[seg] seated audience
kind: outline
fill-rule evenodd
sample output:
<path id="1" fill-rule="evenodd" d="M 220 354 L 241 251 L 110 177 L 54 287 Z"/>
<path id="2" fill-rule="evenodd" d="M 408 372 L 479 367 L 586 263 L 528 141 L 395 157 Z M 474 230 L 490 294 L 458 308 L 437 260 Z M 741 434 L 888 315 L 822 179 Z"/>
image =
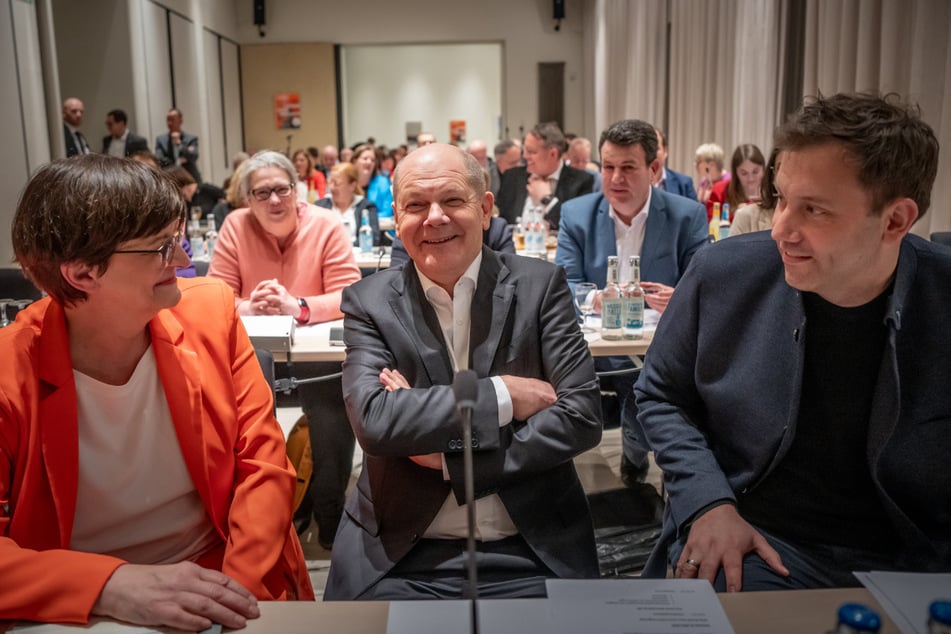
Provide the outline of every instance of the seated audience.
<path id="1" fill-rule="evenodd" d="M 292 160 L 296 170 L 297 178 L 298 199 L 310 203 L 314 203 L 326 195 L 327 182 L 324 174 L 314 168 L 313 160 L 307 151 L 300 149 L 293 153 Z"/>
<path id="2" fill-rule="evenodd" d="M 212 280 L 176 280 L 174 269 L 188 262 L 179 246 L 187 208 L 176 185 L 161 172 L 128 160 L 102 155 L 88 155 L 45 165 L 30 180 L 15 212 L 12 234 L 16 258 L 30 279 L 50 296 L 19 312 L 14 324 L 0 330 L 0 560 L 0 619 L 83 623 L 97 615 L 136 624 L 200 631 L 218 623 L 236 629 L 260 615 L 257 600 L 314 599 L 308 573 L 291 520 L 295 473 L 286 456 L 282 431 L 273 414 L 273 398 L 225 284 Z"/>
<path id="3" fill-rule="evenodd" d="M 723 181 L 727 181 L 731 178 L 730 173 L 724 171 L 724 153 L 721 147 L 714 143 L 706 143 L 698 147 L 695 153 L 695 168 L 699 179 L 697 189 L 697 200 L 707 206 L 714 184 Z"/>
<path id="4" fill-rule="evenodd" d="M 730 236 L 741 235 L 747 233 L 772 229 L 772 219 L 777 199 L 774 188 L 775 173 L 778 168 L 777 161 L 779 152 L 778 148 L 774 148 L 769 156 L 762 180 L 760 198 L 757 202 L 742 206 L 735 212 L 730 229 Z"/>
<path id="5" fill-rule="evenodd" d="M 708 221 L 712 219 L 713 208 L 715 203 L 730 204 L 730 222 L 740 206 L 758 201 L 761 196 L 761 185 L 764 175 L 766 162 L 760 149 L 752 144 L 742 144 L 735 149 L 731 159 L 730 179 L 715 183 L 706 204 L 707 209 Z"/>
<path id="6" fill-rule="evenodd" d="M 655 128 L 658 138 L 658 157 L 661 166 L 652 185 L 669 193 L 686 197 L 697 201 L 697 195 L 691 179 L 686 175 L 667 168 L 668 146 L 666 134 L 659 128 Z"/>
<path id="7" fill-rule="evenodd" d="M 548 262 L 490 251 L 481 240 L 490 218 L 493 197 L 486 189 L 483 171 L 474 158 L 454 146 L 434 144 L 412 152 L 398 166 L 394 181 L 399 232 L 412 259 L 405 267 L 372 274 L 344 291 L 346 357 L 343 383 L 348 416 L 364 451 L 363 469 L 337 536 L 324 598 L 330 600 L 460 598 L 466 577 L 466 509 L 463 492 L 462 446 L 452 387 L 454 371 L 471 368 L 481 377 L 472 425 L 480 597 L 544 597 L 546 577 L 598 577 L 598 567 L 590 513 L 571 458 L 599 443 L 601 432 L 597 383 L 590 354 L 578 325 L 563 271 Z"/>
<path id="8" fill-rule="evenodd" d="M 190 173 L 184 168 L 180 166 L 175 166 L 165 170 L 166 175 L 177 185 L 187 207 L 190 208 L 193 197 L 198 187 Z M 181 245 L 189 261 L 187 266 L 175 269 L 177 277 L 189 278 L 196 277 L 196 273 L 191 246 L 187 233 L 183 233 Z M 157 164 L 153 166 L 145 155 L 139 154 L 134 160 L 148 164 L 158 170 Z"/>
<path id="9" fill-rule="evenodd" d="M 720 591 L 793 589 L 860 585 L 852 571 L 951 572 L 951 436 L 948 423 L 951 402 L 947 308 L 951 303 L 951 253 L 909 232 L 927 211 L 938 162 L 938 140 L 918 111 L 890 97 L 842 94 L 813 99 L 776 131 L 775 144 L 780 153 L 772 231 L 731 238 L 698 252 L 660 323 L 635 390 L 640 421 L 662 470 L 668 499 L 663 532 L 646 573 L 663 575 L 670 564 L 678 577 L 707 579 Z"/>
<path id="10" fill-rule="evenodd" d="M 357 168 L 352 163 L 341 163 L 336 165 L 331 169 L 329 182 L 330 196 L 317 201 L 316 206 L 331 209 L 337 213 L 347 232 L 353 246 L 359 246 L 359 231 L 362 225 L 362 217 L 363 211 L 367 211 L 369 224 L 372 232 L 374 246 L 379 246 L 381 242 L 377 208 L 374 203 L 365 198 L 358 182 Z"/>
<path id="11" fill-rule="evenodd" d="M 661 166 L 657 155 L 658 137 L 652 125 L 638 120 L 623 120 L 613 124 L 602 133 L 599 144 L 604 192 L 576 198 L 564 204 L 555 262 L 564 268 L 573 294 L 575 283 L 590 282 L 603 289 L 606 282 L 608 256 L 619 256 L 621 281 L 630 276 L 629 258 L 633 255 L 639 255 L 646 306 L 662 312 L 695 253 L 707 242 L 708 229 L 702 206 L 695 201 L 651 187 Z M 643 481 L 649 466 L 648 451 L 637 425 L 632 393 L 633 382 L 630 374 L 601 377 L 601 390 L 615 393 L 617 397 L 603 403 L 607 424 L 622 425 L 622 477 L 628 485 Z M 634 368 L 629 357 L 600 357 L 595 360 L 596 370 L 607 371 Z M 596 310 L 601 309 L 599 296 L 595 301 Z"/>
<path id="12" fill-rule="evenodd" d="M 234 291 L 237 310 L 241 315 L 291 315 L 299 326 L 339 319 L 341 291 L 361 276 L 355 262 L 350 241 L 337 214 L 297 200 L 294 165 L 283 154 L 262 150 L 242 165 L 240 190 L 250 207 L 229 213 L 220 231 L 207 275 L 223 279 Z M 340 384 L 338 379 L 302 385 L 298 389 L 303 410 L 308 419 L 313 456 L 313 476 L 309 499 L 319 526 L 318 541 L 325 548 L 331 548 L 343 508 L 344 495 L 351 471 L 354 441 L 344 410 Z M 296 376 L 314 376 L 339 372 L 340 363 L 294 363 Z"/>

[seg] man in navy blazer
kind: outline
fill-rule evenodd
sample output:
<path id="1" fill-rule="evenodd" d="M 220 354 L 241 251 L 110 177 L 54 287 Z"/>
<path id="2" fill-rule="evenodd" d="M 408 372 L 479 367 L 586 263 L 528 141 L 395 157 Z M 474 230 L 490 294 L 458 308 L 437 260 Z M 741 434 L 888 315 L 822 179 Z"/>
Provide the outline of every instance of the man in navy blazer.
<path id="1" fill-rule="evenodd" d="M 465 582 L 466 511 L 462 467 L 462 434 L 451 385 L 455 371 L 468 368 L 478 374 L 478 393 L 472 423 L 473 462 L 480 597 L 544 597 L 546 577 L 598 577 L 591 513 L 571 459 L 599 442 L 601 433 L 598 387 L 591 356 L 581 333 L 562 269 L 544 261 L 490 251 L 482 242 L 494 202 L 477 161 L 457 147 L 436 143 L 410 153 L 398 166 L 393 180 L 397 229 L 413 260 L 401 268 L 377 272 L 344 290 L 342 305 L 347 353 L 343 368 L 343 390 L 348 416 L 364 452 L 363 470 L 349 497 L 335 540 L 324 599 L 460 598 Z"/>
<path id="2" fill-rule="evenodd" d="M 662 311 L 695 252 L 707 242 L 708 230 L 705 211 L 700 203 L 650 187 L 660 164 L 657 154 L 657 136 L 651 124 L 636 120 L 622 120 L 612 125 L 602 133 L 599 145 L 602 167 L 603 193 L 584 196 L 568 201 L 563 206 L 555 263 L 564 267 L 572 291 L 577 282 L 592 282 L 603 288 L 606 281 L 608 256 L 619 255 L 623 281 L 629 268 L 628 260 L 631 255 L 640 255 L 641 275 L 648 305 L 656 310 Z M 601 389 L 615 392 L 617 396 L 624 454 L 622 474 L 626 482 L 643 479 L 648 467 L 647 447 L 637 426 L 632 395 L 633 378 L 629 375 L 601 377 Z M 633 366 L 627 357 L 609 357 L 596 359 L 597 370 L 616 370 Z M 617 409 L 605 402 L 607 414 Z"/>
<path id="3" fill-rule="evenodd" d="M 859 585 L 852 570 L 951 572 L 951 364 L 951 334 L 946 313 L 951 302 L 951 254 L 908 232 L 928 208 L 938 162 L 938 140 L 917 109 L 869 94 L 817 97 L 777 131 L 775 145 L 780 151 L 775 184 L 778 199 L 771 231 L 728 238 L 698 253 L 678 288 L 657 331 L 635 391 L 640 420 L 663 472 L 668 498 L 662 535 L 645 575 L 665 575 L 668 561 L 679 577 L 708 579 L 721 591 L 795 589 Z"/>
<path id="4" fill-rule="evenodd" d="M 691 177 L 667 168 L 666 163 L 668 155 L 668 151 L 666 134 L 660 128 L 655 128 L 658 139 L 658 158 L 662 167 L 658 172 L 653 183 L 655 187 L 669 193 L 679 195 L 697 201 L 697 196 Z"/>

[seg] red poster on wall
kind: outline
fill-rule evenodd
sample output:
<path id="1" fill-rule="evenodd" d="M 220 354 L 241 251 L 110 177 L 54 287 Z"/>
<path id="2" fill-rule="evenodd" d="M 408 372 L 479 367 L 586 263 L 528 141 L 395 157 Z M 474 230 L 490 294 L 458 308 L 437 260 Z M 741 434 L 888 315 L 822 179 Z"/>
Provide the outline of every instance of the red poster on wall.
<path id="1" fill-rule="evenodd" d="M 466 131 L 466 120 L 450 120 L 449 124 L 450 132 L 450 143 L 454 144 L 465 143 Z"/>
<path id="2" fill-rule="evenodd" d="M 277 93 L 274 97 L 274 108 L 276 120 L 276 127 L 279 129 L 298 129 L 301 127 L 300 106 L 300 100 L 299 93 Z"/>

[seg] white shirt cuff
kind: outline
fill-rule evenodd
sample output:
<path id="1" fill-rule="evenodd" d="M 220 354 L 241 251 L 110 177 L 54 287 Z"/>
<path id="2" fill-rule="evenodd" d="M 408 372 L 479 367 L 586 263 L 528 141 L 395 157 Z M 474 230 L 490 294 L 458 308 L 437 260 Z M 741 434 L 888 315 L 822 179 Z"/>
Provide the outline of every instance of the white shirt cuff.
<path id="1" fill-rule="evenodd" d="M 498 417 L 499 427 L 503 427 L 511 422 L 513 417 L 513 406 L 510 394 L 500 376 L 491 376 L 491 380 L 494 387 L 497 399 Z"/>

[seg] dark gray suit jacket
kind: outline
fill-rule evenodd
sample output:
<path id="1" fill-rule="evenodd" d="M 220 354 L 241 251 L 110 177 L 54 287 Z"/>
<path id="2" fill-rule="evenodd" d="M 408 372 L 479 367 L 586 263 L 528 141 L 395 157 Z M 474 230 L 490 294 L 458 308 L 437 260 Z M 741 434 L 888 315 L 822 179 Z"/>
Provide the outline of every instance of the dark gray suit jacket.
<path id="1" fill-rule="evenodd" d="M 528 173 L 526 166 L 517 166 L 508 170 L 502 175 L 500 188 L 496 203 L 500 211 L 500 216 L 504 218 L 511 224 L 515 224 L 522 214 L 527 196 Z M 549 222 L 550 230 L 558 231 L 562 204 L 566 201 L 592 192 L 595 180 L 593 175 L 585 171 L 564 165 L 554 194 L 559 200 L 546 215 L 545 219 Z"/>
<path id="2" fill-rule="evenodd" d="M 598 569 L 590 512 L 571 458 L 599 443 L 601 433 L 599 388 L 590 354 L 581 334 L 562 270 L 546 262 L 507 254 L 498 255 L 483 246 L 483 260 L 472 305 L 470 366 L 479 376 L 479 394 L 473 422 L 475 498 L 498 494 L 522 537 L 546 565 L 559 577 L 597 577 Z M 436 316 L 425 297 L 414 266 L 408 264 L 402 269 L 377 272 L 345 289 L 341 307 L 345 315 L 346 360 L 343 365 L 343 391 L 349 418 L 366 457 L 356 488 L 349 496 L 335 541 L 325 600 L 356 599 L 391 569 L 423 535 L 450 492 L 463 499 L 461 424 L 456 417 L 452 387 L 453 371 Z M 527 419 L 499 427 L 496 397 L 490 377 L 505 374 L 538 378 L 552 383 L 558 402 Z M 441 472 L 416 465 L 409 455 L 444 453 L 451 480 L 445 482 Z M 386 392 L 378 377 L 383 368 L 398 369 L 414 388 Z"/>
<path id="3" fill-rule="evenodd" d="M 124 154 L 125 157 L 131 157 L 135 152 L 142 151 L 149 151 L 147 140 L 143 137 L 139 136 L 129 132 L 126 140 Z M 103 138 L 102 153 L 108 153 L 112 139 L 112 135 L 108 135 Z"/>
<path id="4" fill-rule="evenodd" d="M 178 157 L 187 159 L 181 164 L 193 177 L 198 184 L 202 182 L 198 164 L 199 153 L 197 136 L 181 131 L 181 143 Z M 166 133 L 156 137 L 155 154 L 163 168 L 175 165 L 170 133 Z"/>

